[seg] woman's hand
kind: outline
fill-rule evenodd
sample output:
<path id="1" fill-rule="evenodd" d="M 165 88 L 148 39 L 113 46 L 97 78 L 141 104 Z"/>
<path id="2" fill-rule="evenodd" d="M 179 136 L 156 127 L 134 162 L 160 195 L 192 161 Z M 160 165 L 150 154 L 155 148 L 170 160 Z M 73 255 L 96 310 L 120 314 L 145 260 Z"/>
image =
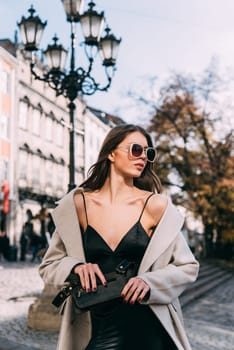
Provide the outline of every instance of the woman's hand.
<path id="1" fill-rule="evenodd" d="M 103 285 L 106 286 L 107 284 L 105 277 L 97 264 L 87 263 L 85 264 L 81 264 L 75 267 L 74 272 L 75 273 L 79 275 L 82 287 L 86 292 L 90 292 L 92 290 L 94 293 L 97 289 L 97 283 L 96 276 L 98 277 Z"/>
<path id="2" fill-rule="evenodd" d="M 134 304 L 137 300 L 139 302 L 143 300 L 147 293 L 150 289 L 148 285 L 140 278 L 136 277 L 133 277 L 132 279 L 131 277 L 124 287 L 121 293 L 121 295 L 126 303 Z"/>

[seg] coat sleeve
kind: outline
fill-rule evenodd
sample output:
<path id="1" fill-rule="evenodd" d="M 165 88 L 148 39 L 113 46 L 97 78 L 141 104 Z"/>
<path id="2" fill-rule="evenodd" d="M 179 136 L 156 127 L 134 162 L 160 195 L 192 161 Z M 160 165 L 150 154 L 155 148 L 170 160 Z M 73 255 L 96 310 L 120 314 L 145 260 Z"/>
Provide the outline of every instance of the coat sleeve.
<path id="1" fill-rule="evenodd" d="M 191 251 L 182 233 L 179 233 L 171 245 L 163 255 L 168 255 L 168 264 L 162 267 L 157 267 L 153 265 L 150 271 L 143 273 L 138 276 L 146 282 L 150 288 L 150 295 L 146 302 L 145 300 L 144 304 L 169 304 L 183 292 L 189 284 L 195 281 L 197 277 L 199 269 L 199 265 Z"/>
<path id="2" fill-rule="evenodd" d="M 46 285 L 47 284 L 51 284 L 58 287 L 64 284 L 64 282 L 69 275 L 73 267 L 78 264 L 83 263 L 83 261 L 81 261 L 77 258 L 68 256 L 65 246 L 60 236 L 56 230 L 52 237 L 52 239 L 48 249 L 39 267 L 39 273 Z"/>

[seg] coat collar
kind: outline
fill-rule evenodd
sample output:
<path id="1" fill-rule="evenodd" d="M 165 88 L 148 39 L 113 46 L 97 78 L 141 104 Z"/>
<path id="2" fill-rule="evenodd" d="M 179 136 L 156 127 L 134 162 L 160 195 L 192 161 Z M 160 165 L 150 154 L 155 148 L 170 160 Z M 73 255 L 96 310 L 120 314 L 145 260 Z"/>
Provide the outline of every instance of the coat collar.
<path id="1" fill-rule="evenodd" d="M 80 188 L 75 188 L 61 199 L 58 203 L 59 205 L 53 210 L 53 218 L 57 229 L 68 251 L 69 255 L 76 257 L 85 261 L 85 255 L 82 240 L 82 236 L 74 201 L 74 195 L 78 192 L 83 190 Z M 145 253 L 140 266 L 139 273 L 146 272 L 154 262 L 167 248 L 172 242 L 181 229 L 184 221 L 183 217 L 178 210 L 172 203 L 168 197 L 168 203 L 164 213 L 159 222 L 153 234 Z"/>

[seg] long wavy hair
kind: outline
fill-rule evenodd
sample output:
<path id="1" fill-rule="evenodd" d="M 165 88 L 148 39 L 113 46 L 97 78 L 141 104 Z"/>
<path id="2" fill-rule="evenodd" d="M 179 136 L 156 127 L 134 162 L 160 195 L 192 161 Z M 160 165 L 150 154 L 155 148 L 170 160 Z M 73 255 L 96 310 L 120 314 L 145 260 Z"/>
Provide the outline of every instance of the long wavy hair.
<path id="1" fill-rule="evenodd" d="M 139 132 L 146 137 L 147 141 L 149 147 L 153 147 L 153 143 L 151 138 L 149 134 L 141 127 L 136 125 L 130 124 L 121 124 L 111 129 L 104 140 L 98 156 L 97 162 L 91 166 L 88 172 L 88 176 L 86 180 L 80 185 L 86 191 L 92 191 L 100 189 L 104 184 L 110 172 L 110 166 L 111 162 L 108 158 L 108 155 L 117 148 L 119 144 L 123 141 L 128 134 L 135 132 Z M 140 189 L 160 193 L 161 191 L 161 183 L 153 168 L 153 163 L 147 162 L 145 167 L 140 177 L 134 179 L 133 181 L 134 185 Z"/>

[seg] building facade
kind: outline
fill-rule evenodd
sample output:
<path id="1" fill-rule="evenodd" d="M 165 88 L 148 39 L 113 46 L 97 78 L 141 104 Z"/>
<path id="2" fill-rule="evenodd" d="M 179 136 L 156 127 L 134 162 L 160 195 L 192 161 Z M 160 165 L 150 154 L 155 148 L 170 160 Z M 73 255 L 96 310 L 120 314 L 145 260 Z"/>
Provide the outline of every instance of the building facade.
<path id="1" fill-rule="evenodd" d="M 0 147 L 1 177 L 10 179 L 10 197 L 12 198 L 11 213 L 8 219 L 8 236 L 10 236 L 11 244 L 19 244 L 22 228 L 26 219 L 26 211 L 30 210 L 33 217 L 37 218 L 42 209 L 54 207 L 56 201 L 62 197 L 68 190 L 69 176 L 69 143 L 70 119 L 67 105 L 69 101 L 62 96 L 56 96 L 55 91 L 49 87 L 47 83 L 35 79 L 30 72 L 30 62 L 18 45 L 6 40 L 0 40 L 0 53 L 8 58 L 8 65 L 2 62 L 0 72 L 6 80 L 12 82 L 10 90 L 7 82 L 1 88 L 0 107 L 1 125 Z M 90 166 L 96 161 L 99 149 L 107 132 L 115 125 L 123 121 L 118 118 L 109 115 L 93 108 L 89 108 L 82 99 L 77 99 L 75 113 L 75 184 L 80 184 L 84 179 Z M 43 74 L 43 62 L 37 61 L 38 75 Z M 34 220 L 35 231 L 40 235 L 40 220 Z M 9 95 L 4 91 L 8 91 Z"/>
<path id="2" fill-rule="evenodd" d="M 12 218 L 14 205 L 16 198 L 16 189 L 14 180 L 15 176 L 15 168 L 14 155 L 16 150 L 15 137 L 15 127 L 16 113 L 15 109 L 16 89 L 16 82 L 17 60 L 12 54 L 0 46 L 0 190 L 4 181 L 8 181 L 10 188 L 12 189 L 9 200 L 9 206 L 10 210 L 7 214 L 7 222 L 12 224 Z M 11 233 L 13 229 L 12 225 L 8 224 L 8 229 Z M 3 193 L 1 193 L 1 203 L 3 200 Z"/>
<path id="3" fill-rule="evenodd" d="M 24 222 L 26 218 L 25 213 L 29 209 L 34 217 L 44 208 L 54 207 L 56 201 L 67 192 L 69 179 L 69 139 L 70 125 L 69 114 L 67 106 L 68 102 L 63 96 L 56 96 L 55 92 L 46 84 L 33 78 L 30 71 L 30 63 L 18 45 L 8 40 L 0 40 L 1 68 L 0 119 L 1 123 L 0 144 L 0 181 L 7 179 L 10 183 L 10 196 L 11 200 L 10 213 L 7 222 L 7 231 L 11 244 L 19 242 Z M 79 184 L 84 178 L 84 134 L 83 115 L 84 103 L 77 99 L 76 103 L 75 128 L 75 155 L 76 163 L 75 180 Z M 43 65 L 39 61 L 37 67 L 39 75 L 43 73 Z M 36 225 L 36 231 L 40 231 L 40 225 Z"/>
<path id="4" fill-rule="evenodd" d="M 68 102 L 63 96 L 56 96 L 55 91 L 49 87 L 47 83 L 34 79 L 31 74 L 30 69 L 30 63 L 25 57 L 23 52 L 18 49 L 17 54 L 18 67 L 17 74 L 17 122 L 16 126 L 17 134 L 17 150 L 16 155 L 19 162 L 16 173 L 16 180 L 17 184 L 19 205 L 22 213 L 18 226 L 18 238 L 23 224 L 25 210 L 30 207 L 34 217 L 40 212 L 41 208 L 49 208 L 54 206 L 56 201 L 64 195 L 68 189 L 69 177 L 69 139 L 70 125 L 69 114 L 67 106 Z M 83 104 L 78 100 L 76 101 L 75 128 L 75 157 L 76 161 L 75 182 L 81 182 L 84 176 L 84 166 L 83 147 L 84 143 Z M 38 62 L 38 74 L 43 74 L 43 65 L 42 68 Z"/>

